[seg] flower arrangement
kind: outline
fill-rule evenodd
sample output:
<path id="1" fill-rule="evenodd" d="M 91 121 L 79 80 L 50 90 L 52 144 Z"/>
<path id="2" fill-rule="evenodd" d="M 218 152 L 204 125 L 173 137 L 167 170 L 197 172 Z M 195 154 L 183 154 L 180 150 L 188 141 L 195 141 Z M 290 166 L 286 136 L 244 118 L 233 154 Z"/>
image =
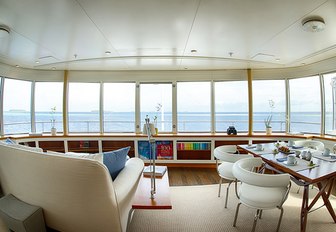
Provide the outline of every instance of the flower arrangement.
<path id="1" fill-rule="evenodd" d="M 156 112 L 160 112 L 162 107 L 162 104 L 158 103 L 157 103 L 156 107 L 154 108 L 156 108 Z M 156 114 L 153 118 L 155 128 L 157 128 L 157 120 L 158 118 Z"/>

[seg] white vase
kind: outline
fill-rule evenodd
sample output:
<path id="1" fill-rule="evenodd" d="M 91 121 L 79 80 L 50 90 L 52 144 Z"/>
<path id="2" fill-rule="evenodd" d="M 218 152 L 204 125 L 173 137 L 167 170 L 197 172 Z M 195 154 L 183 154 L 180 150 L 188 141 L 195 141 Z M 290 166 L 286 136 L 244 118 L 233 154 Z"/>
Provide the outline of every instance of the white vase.
<path id="1" fill-rule="evenodd" d="M 266 130 L 266 135 L 271 135 L 272 133 L 272 127 L 267 127 Z"/>
<path id="2" fill-rule="evenodd" d="M 53 127 L 52 129 L 51 127 L 51 134 L 52 136 L 56 136 L 57 132 L 57 129 Z"/>

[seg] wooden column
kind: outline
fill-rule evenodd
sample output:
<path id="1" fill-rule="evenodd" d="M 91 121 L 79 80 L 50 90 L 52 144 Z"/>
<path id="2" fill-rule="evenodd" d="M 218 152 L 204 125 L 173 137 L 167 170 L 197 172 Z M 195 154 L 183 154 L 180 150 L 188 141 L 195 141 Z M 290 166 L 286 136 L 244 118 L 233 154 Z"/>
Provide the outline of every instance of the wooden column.
<path id="1" fill-rule="evenodd" d="M 63 130 L 64 135 L 68 135 L 68 70 L 65 70 L 64 72 L 63 89 Z"/>
<path id="2" fill-rule="evenodd" d="M 247 69 L 248 85 L 248 92 L 249 110 L 249 115 L 248 130 L 248 134 L 249 136 L 253 134 L 253 103 L 252 86 L 252 73 L 251 69 Z"/>

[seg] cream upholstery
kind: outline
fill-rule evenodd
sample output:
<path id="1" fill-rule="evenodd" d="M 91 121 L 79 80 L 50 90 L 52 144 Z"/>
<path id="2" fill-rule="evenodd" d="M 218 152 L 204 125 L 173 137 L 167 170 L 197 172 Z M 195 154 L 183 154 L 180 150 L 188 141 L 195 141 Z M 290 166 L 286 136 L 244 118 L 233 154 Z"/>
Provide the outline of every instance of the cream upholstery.
<path id="1" fill-rule="evenodd" d="M 137 186 L 144 165 L 142 159 L 134 158 L 128 160 L 125 167 L 113 182 L 105 165 L 95 160 L 80 158 L 69 157 L 27 150 L 20 148 L 2 144 L 0 146 L 0 180 L 4 194 L 12 194 L 19 199 L 30 204 L 42 207 L 46 223 L 50 227 L 57 230 L 66 232 L 69 231 L 126 231 L 128 213 L 131 207 L 131 201 Z"/>
<path id="2" fill-rule="evenodd" d="M 235 177 L 241 181 L 241 186 L 237 195 L 240 201 L 237 206 L 235 219 L 234 222 L 235 227 L 240 205 L 243 204 L 247 206 L 252 208 L 257 209 L 253 226 L 252 231 L 254 231 L 256 225 L 257 219 L 261 217 L 262 210 L 277 208 L 281 209 L 281 212 L 277 230 L 279 229 L 282 217 L 283 211 L 282 205 L 286 199 L 287 199 L 290 187 L 290 178 L 289 174 L 279 174 L 277 175 L 256 173 L 252 171 L 257 167 L 261 167 L 263 163 L 262 158 L 249 158 L 240 160 L 235 163 L 232 170 Z"/>
<path id="3" fill-rule="evenodd" d="M 229 183 L 227 189 L 225 201 L 225 208 L 227 208 L 228 194 L 229 188 L 232 182 L 235 182 L 235 188 L 236 186 L 236 178 L 233 176 L 232 169 L 233 164 L 237 161 L 244 158 L 253 157 L 252 155 L 247 155 L 233 154 L 237 152 L 237 147 L 234 145 L 224 145 L 222 146 L 216 147 L 214 150 L 214 155 L 216 159 L 217 171 L 220 177 L 218 197 L 220 197 L 222 180 L 223 179 L 229 180 Z"/>

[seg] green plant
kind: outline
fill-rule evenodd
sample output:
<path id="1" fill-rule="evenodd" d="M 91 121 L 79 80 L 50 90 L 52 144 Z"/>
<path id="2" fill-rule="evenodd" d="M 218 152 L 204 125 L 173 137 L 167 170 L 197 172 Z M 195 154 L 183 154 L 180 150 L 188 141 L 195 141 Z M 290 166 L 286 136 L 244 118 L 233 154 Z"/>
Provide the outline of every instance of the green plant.
<path id="1" fill-rule="evenodd" d="M 274 106 L 275 104 L 273 100 L 271 99 L 267 100 L 269 101 L 270 112 L 270 116 L 269 114 L 265 120 L 264 118 L 265 127 L 267 128 L 271 128 L 272 115 L 273 109 L 275 106 Z"/>
<path id="2" fill-rule="evenodd" d="M 51 116 L 50 122 L 51 121 L 52 128 L 55 128 L 55 124 L 56 120 L 55 116 L 56 112 L 56 106 L 52 107 L 50 112 Z"/>
<path id="3" fill-rule="evenodd" d="M 264 118 L 265 127 L 267 128 L 271 128 L 271 124 L 270 126 L 272 119 L 272 115 L 269 115 L 265 120 Z"/>

